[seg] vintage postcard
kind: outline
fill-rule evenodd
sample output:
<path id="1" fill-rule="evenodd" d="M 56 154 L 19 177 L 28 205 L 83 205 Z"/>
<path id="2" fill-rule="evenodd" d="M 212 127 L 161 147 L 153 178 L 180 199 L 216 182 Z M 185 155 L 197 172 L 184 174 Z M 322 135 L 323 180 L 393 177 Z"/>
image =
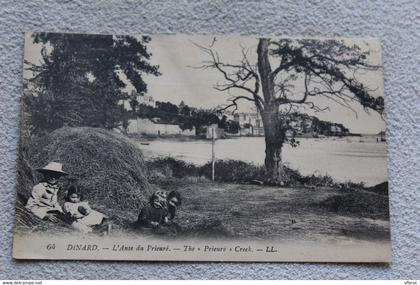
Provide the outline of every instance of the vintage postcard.
<path id="1" fill-rule="evenodd" d="M 25 44 L 16 205 L 13 258 L 21 259 L 282 262 L 391 262 L 391 248 L 388 199 L 387 148 L 385 131 L 382 56 L 380 40 L 371 38 L 307 38 L 162 35 L 107 35 L 48 33 L 26 33 Z"/>

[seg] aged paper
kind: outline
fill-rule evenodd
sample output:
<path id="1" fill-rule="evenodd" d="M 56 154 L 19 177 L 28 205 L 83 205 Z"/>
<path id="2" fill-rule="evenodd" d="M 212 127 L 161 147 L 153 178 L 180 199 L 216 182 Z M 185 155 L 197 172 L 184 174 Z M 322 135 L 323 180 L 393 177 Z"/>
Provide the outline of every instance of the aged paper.
<path id="1" fill-rule="evenodd" d="M 26 33 L 25 44 L 15 229 L 13 257 L 19 259 L 129 260 L 172 261 L 301 262 L 390 262 L 391 252 L 388 197 L 387 154 L 384 113 L 381 41 L 371 38 L 313 38 L 193 36 L 179 35 L 105 35 L 50 33 Z"/>

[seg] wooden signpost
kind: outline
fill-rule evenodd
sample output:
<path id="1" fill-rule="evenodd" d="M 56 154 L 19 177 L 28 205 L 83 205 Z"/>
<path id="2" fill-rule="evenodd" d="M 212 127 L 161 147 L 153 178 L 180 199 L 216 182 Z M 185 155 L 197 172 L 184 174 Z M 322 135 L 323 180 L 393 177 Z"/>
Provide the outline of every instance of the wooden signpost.
<path id="1" fill-rule="evenodd" d="M 213 127 L 211 127 L 211 131 L 212 145 L 212 164 L 212 181 L 216 180 L 215 179 L 215 128 Z"/>

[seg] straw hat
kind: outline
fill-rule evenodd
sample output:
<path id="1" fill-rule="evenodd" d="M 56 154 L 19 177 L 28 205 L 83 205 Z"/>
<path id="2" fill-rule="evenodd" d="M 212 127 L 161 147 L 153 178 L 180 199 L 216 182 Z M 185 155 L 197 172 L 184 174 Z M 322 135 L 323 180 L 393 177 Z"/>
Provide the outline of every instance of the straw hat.
<path id="1" fill-rule="evenodd" d="M 35 169 L 39 172 L 43 174 L 60 176 L 67 175 L 69 174 L 65 172 L 62 169 L 62 164 L 60 163 L 54 162 L 50 162 L 44 167 L 39 169 Z"/>

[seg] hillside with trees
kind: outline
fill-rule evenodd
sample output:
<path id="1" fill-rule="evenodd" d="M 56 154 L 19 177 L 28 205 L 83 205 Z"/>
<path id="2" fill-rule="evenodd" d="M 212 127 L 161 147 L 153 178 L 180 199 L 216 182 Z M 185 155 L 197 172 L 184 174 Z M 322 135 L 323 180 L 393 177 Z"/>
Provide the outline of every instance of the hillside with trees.
<path id="1" fill-rule="evenodd" d="M 216 124 L 227 133 L 233 134 L 237 134 L 241 128 L 238 122 L 227 117 L 234 114 L 228 111 L 222 112 L 216 112 L 211 109 L 201 109 L 189 106 L 182 102 L 178 105 L 168 102 L 163 102 L 157 101 L 154 106 L 143 104 L 138 104 L 132 114 L 132 118 L 137 118 L 150 119 L 162 123 L 179 125 L 182 130 L 191 130 L 195 128 L 197 134 L 204 132 L 206 127 L 212 124 Z M 342 136 L 350 135 L 349 129 L 342 124 L 338 123 L 321 120 L 314 116 L 310 116 L 306 114 L 297 112 L 293 112 L 288 114 L 285 120 L 289 130 L 293 131 L 293 136 L 300 136 L 305 135 L 315 137 L 320 135 L 329 136 L 335 135 Z M 251 124 L 247 123 L 242 128 L 253 128 Z"/>

